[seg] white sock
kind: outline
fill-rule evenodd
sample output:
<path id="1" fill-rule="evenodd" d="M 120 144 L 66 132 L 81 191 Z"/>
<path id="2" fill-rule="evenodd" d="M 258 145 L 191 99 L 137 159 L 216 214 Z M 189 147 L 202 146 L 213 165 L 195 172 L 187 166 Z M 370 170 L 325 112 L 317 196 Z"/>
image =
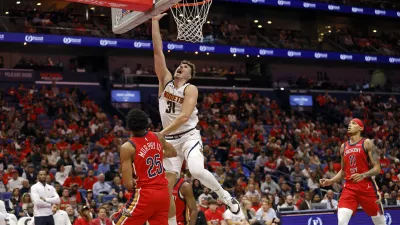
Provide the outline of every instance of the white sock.
<path id="1" fill-rule="evenodd" d="M 177 225 L 177 223 L 176 216 L 174 216 L 168 219 L 168 225 Z"/>
<path id="2" fill-rule="evenodd" d="M 371 217 L 374 224 L 375 225 L 386 225 L 386 220 L 384 215 L 380 215 L 376 216 L 373 216 Z"/>

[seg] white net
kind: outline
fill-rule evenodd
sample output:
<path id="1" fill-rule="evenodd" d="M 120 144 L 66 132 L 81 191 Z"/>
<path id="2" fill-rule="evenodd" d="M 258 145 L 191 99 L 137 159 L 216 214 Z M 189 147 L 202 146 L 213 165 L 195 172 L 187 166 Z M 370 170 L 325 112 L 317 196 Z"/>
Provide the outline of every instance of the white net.
<path id="1" fill-rule="evenodd" d="M 198 42 L 202 42 L 203 34 L 202 30 L 203 26 L 206 21 L 210 7 L 212 3 L 212 0 L 205 0 L 202 2 L 197 2 L 197 0 L 193 0 L 196 2 L 188 2 L 187 0 L 183 0 L 181 3 L 171 7 L 171 10 L 177 25 L 178 34 L 177 39 L 191 42 L 195 43 Z"/>

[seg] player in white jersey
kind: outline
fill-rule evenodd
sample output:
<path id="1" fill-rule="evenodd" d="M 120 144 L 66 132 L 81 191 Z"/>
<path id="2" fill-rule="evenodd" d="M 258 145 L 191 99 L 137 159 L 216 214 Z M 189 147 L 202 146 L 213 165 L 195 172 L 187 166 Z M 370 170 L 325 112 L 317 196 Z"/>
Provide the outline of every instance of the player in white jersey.
<path id="1" fill-rule="evenodd" d="M 195 74 L 195 65 L 187 61 L 182 61 L 180 65 L 176 70 L 173 77 L 166 65 L 159 25 L 159 21 L 166 13 L 153 17 L 152 22 L 152 37 L 154 53 L 155 67 L 155 71 L 159 80 L 159 107 L 163 128 L 160 134 L 164 135 L 166 140 L 172 144 L 179 154 L 176 158 L 164 159 L 164 167 L 167 171 L 175 173 L 167 173 L 171 192 L 179 174 L 184 160 L 186 160 L 188 169 L 193 177 L 201 181 L 201 183 L 215 192 L 234 214 L 238 214 L 240 210 L 239 202 L 223 189 L 220 184 L 210 172 L 204 168 L 204 157 L 202 153 L 202 142 L 199 130 L 196 129 L 198 121 L 196 105 L 198 96 L 198 89 L 194 85 L 187 83 Z M 170 210 L 170 217 L 173 215 Z M 171 221 L 171 224 L 177 224 Z"/>

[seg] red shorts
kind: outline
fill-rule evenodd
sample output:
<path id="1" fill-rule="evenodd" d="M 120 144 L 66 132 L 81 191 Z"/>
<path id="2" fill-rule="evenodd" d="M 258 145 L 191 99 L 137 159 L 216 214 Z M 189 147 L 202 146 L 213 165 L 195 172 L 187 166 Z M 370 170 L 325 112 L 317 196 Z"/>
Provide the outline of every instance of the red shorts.
<path id="1" fill-rule="evenodd" d="M 370 180 L 366 180 L 358 183 L 346 182 L 343 187 L 342 192 L 340 196 L 338 208 L 347 208 L 353 210 L 353 216 L 356 212 L 359 204 L 368 216 L 377 216 L 378 214 L 383 215 L 383 208 L 381 202 L 377 202 L 380 198 L 379 190 L 375 182 Z"/>
<path id="2" fill-rule="evenodd" d="M 147 221 L 152 225 L 168 225 L 168 214 L 170 203 L 170 198 L 167 185 L 165 188 L 160 189 L 156 189 L 142 188 L 136 189 L 134 194 L 131 198 L 126 204 L 123 210 L 119 211 L 114 218 L 115 225 L 143 225 Z"/>

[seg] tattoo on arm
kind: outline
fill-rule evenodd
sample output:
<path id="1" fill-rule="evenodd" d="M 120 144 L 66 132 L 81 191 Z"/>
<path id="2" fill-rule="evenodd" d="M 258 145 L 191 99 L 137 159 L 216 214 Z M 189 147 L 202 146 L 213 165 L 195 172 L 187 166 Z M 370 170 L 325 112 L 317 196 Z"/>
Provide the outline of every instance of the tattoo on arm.
<path id="1" fill-rule="evenodd" d="M 375 176 L 379 174 L 381 169 L 379 161 L 379 156 L 377 152 L 377 148 L 371 140 L 365 140 L 367 141 L 366 145 L 368 153 L 369 158 L 373 167 L 367 172 L 363 174 L 365 178 L 366 177 L 370 177 Z"/>

